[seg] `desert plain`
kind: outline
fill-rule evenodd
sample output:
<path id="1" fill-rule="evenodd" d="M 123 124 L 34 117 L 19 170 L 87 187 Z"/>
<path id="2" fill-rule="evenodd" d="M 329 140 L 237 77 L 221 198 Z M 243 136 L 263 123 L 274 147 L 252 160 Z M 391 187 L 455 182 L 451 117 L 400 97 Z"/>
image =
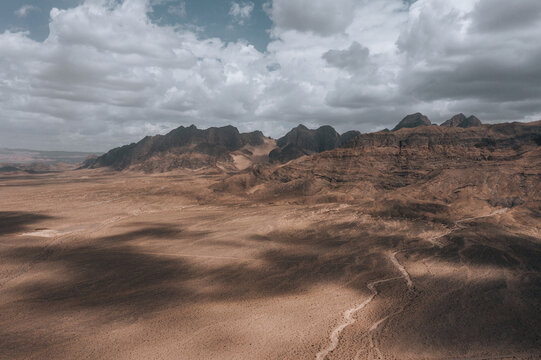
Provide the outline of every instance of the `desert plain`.
<path id="1" fill-rule="evenodd" d="M 486 204 L 481 200 L 452 204 L 449 210 L 421 203 L 410 205 L 411 213 L 395 213 L 404 201 L 341 197 L 320 199 L 300 196 L 249 198 L 217 190 L 224 176 L 210 171 L 180 171 L 161 174 L 82 170 L 49 174 L 4 176 L 0 180 L 1 211 L 0 245 L 0 359 L 326 359 L 475 359 L 536 358 L 541 354 L 540 269 L 540 209 Z M 384 198 L 393 198 L 392 190 Z"/>

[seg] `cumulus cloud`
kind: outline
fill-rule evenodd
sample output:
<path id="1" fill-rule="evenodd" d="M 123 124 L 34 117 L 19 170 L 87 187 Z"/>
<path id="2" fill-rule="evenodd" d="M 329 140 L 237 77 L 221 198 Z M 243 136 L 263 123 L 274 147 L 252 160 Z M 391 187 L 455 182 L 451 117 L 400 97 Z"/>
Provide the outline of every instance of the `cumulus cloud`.
<path id="1" fill-rule="evenodd" d="M 340 131 L 355 129 L 370 131 L 392 126 L 406 114 L 421 110 L 437 122 L 459 112 L 476 114 L 484 121 L 541 119 L 541 63 L 540 26 L 537 17 L 523 15 L 537 12 L 537 1 L 529 0 L 514 3 L 508 19 L 494 3 L 501 0 L 418 0 L 411 5 L 401 0 L 310 0 L 274 0 L 267 10 L 273 22 L 270 42 L 265 52 L 261 52 L 245 41 L 225 42 L 218 38 L 206 38 L 188 28 L 156 25 L 147 16 L 154 4 L 168 5 L 170 0 L 87 0 L 78 6 L 64 10 L 53 9 L 50 14 L 50 36 L 43 42 L 32 41 L 24 32 L 4 32 L 0 38 L 0 142 L 4 146 L 25 147 L 103 150 L 182 125 L 213 126 L 232 124 L 244 131 L 259 129 L 272 136 L 279 136 L 298 123 L 314 126 L 331 123 Z M 254 9 L 250 3 L 233 3 L 230 15 L 246 20 Z"/>
<path id="2" fill-rule="evenodd" d="M 0 123 L 3 143 L 11 141 L 6 134 L 21 133 L 40 146 L 95 146 L 102 149 L 140 137 L 150 129 L 172 128 L 182 123 L 196 123 L 201 126 L 220 125 L 251 110 L 260 86 L 257 76 L 266 69 L 265 58 L 250 45 L 239 43 L 225 44 L 218 39 L 201 40 L 192 32 L 152 24 L 147 17 L 147 2 L 131 0 L 112 7 L 96 1 L 89 1 L 71 10 L 51 10 L 50 36 L 42 43 L 33 41 L 24 34 L 7 32 L 0 35 L 0 77 L 0 105 L 3 110 Z M 43 127 L 52 129 L 49 135 L 43 138 Z M 87 145 L 80 139 L 87 139 Z"/>
<path id="3" fill-rule="evenodd" d="M 39 8 L 35 6 L 31 5 L 24 5 L 19 8 L 19 9 L 15 11 L 15 15 L 20 18 L 23 18 L 27 16 L 30 12 L 39 11 Z"/>
<path id="4" fill-rule="evenodd" d="M 231 7 L 229 11 L 229 15 L 233 17 L 234 21 L 240 25 L 243 25 L 246 19 L 250 18 L 252 12 L 254 8 L 254 3 L 251 2 L 245 3 L 232 2 Z"/>

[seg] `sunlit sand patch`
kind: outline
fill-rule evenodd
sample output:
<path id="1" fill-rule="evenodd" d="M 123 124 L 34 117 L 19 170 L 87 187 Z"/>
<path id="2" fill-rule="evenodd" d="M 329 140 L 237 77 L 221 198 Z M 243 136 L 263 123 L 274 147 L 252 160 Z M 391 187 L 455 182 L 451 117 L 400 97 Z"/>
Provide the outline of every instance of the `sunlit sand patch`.
<path id="1" fill-rule="evenodd" d="M 47 229 L 42 229 L 44 230 L 39 230 L 31 232 L 23 233 L 22 232 L 21 236 L 26 236 L 45 237 L 49 238 L 54 237 L 60 235 L 61 233 L 55 230 Z"/>
<path id="2" fill-rule="evenodd" d="M 408 271 L 413 278 L 419 278 L 429 276 L 433 276 L 439 279 L 443 279 L 456 280 L 466 275 L 464 268 L 464 264 L 454 264 L 428 260 L 424 262 L 412 263 L 408 263 Z M 504 271 L 496 266 L 484 265 L 475 265 L 471 264 L 467 265 L 469 280 L 472 281 L 483 282 L 489 280 L 499 280 L 505 278 Z"/>

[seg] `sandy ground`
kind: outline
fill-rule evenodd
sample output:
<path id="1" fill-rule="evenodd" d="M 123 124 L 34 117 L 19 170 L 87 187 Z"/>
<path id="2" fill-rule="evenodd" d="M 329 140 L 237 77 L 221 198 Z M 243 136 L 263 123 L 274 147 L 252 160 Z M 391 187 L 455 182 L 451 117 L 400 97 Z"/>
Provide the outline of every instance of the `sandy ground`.
<path id="1" fill-rule="evenodd" d="M 77 171 L 58 174 L 0 177 L 0 359 L 505 359 L 537 359 L 541 354 L 541 240 L 539 236 L 539 218 L 524 210 L 493 208 L 474 214 L 459 214 L 448 225 L 413 219 L 381 217 L 364 204 L 329 203 L 308 205 L 285 201 L 251 201 L 216 193 L 211 188 L 218 176 L 184 173 L 163 175 L 111 174 L 88 171 Z"/>

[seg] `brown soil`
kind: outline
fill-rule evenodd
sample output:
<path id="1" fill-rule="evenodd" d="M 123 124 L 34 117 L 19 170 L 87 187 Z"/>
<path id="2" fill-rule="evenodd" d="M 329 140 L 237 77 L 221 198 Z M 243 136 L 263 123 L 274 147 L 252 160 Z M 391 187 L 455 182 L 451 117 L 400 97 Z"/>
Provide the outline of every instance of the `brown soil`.
<path id="1" fill-rule="evenodd" d="M 189 170 L 152 175 L 129 172 L 113 173 L 100 170 L 85 170 L 39 175 L 0 176 L 0 359 L 317 359 L 390 359 L 532 359 L 541 357 L 541 202 L 539 149 L 529 150 L 515 160 L 467 160 L 430 161 L 432 168 L 418 167 L 422 155 L 410 156 L 406 173 L 398 171 L 406 160 L 390 156 L 388 165 L 373 161 L 369 152 L 356 159 L 350 154 L 361 150 L 339 149 L 269 169 L 252 170 L 232 177 L 221 173 Z"/>

